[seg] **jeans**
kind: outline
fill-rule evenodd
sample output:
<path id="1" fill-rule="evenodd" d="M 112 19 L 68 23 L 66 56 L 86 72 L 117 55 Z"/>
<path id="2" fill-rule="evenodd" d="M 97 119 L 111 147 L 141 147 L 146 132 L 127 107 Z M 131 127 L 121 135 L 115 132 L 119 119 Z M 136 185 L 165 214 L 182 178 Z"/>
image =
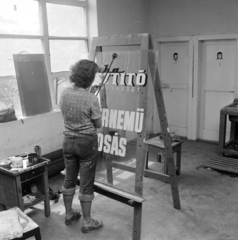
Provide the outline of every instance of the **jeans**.
<path id="1" fill-rule="evenodd" d="M 62 188 L 63 195 L 74 195 L 78 176 L 79 171 L 80 173 L 80 184 L 79 201 L 92 201 L 94 197 L 94 192 L 93 187 L 95 178 L 96 166 L 97 159 L 98 145 L 97 137 L 85 136 L 79 137 L 64 137 L 63 146 L 63 151 L 65 167 L 66 171 L 65 178 Z"/>

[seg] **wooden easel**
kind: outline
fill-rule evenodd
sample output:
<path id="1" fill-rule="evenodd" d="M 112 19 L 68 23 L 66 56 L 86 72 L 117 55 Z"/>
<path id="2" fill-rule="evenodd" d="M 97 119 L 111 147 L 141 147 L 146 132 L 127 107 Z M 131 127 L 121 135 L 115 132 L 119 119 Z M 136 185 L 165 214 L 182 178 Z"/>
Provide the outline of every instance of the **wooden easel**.
<path id="1" fill-rule="evenodd" d="M 149 56 L 148 52 L 150 41 L 149 34 L 136 34 L 138 35 L 114 36 L 93 38 L 92 45 L 90 51 L 89 60 L 95 60 L 96 52 L 103 52 L 103 47 L 139 46 L 141 51 L 140 65 L 140 69 L 148 71 L 148 62 L 151 69 L 152 78 L 155 79 L 154 84 L 154 89 L 158 110 L 165 146 L 166 158 L 168 161 L 169 176 L 161 176 L 161 180 L 166 179 L 171 185 L 172 194 L 175 208 L 180 209 L 180 204 L 179 195 L 172 150 L 170 137 L 168 131 L 168 122 L 166 116 L 165 107 L 159 79 L 158 67 L 154 72 L 155 66 L 151 66 L 150 61 L 154 61 L 155 55 Z M 125 203 L 131 202 L 126 192 L 118 189 L 113 186 L 113 179 L 112 168 L 116 168 L 135 173 L 135 193 L 133 194 L 134 198 L 132 199 L 134 210 L 133 239 L 135 240 L 139 240 L 141 235 L 142 204 L 144 200 L 142 197 L 143 195 L 143 181 L 145 165 L 145 146 L 144 141 L 146 138 L 146 121 L 144 122 L 143 132 L 137 134 L 136 159 L 136 168 L 124 164 L 113 162 L 112 157 L 109 153 L 105 153 L 104 157 L 106 161 L 107 175 L 107 180 L 110 185 L 106 185 L 98 182 L 95 183 L 95 190 L 104 195 L 118 201 Z M 143 108 L 146 112 L 147 87 L 140 87 L 140 93 L 139 108 Z M 101 93 L 101 102 L 102 108 L 107 108 L 106 92 L 102 88 Z M 108 129 L 104 129 L 104 134 L 108 133 Z M 121 200 L 122 195 L 126 201 Z M 98 185 L 100 185 L 100 189 L 98 189 Z"/>
<path id="2" fill-rule="evenodd" d="M 149 34 L 141 34 L 137 35 L 115 36 L 107 37 L 103 37 L 93 38 L 89 59 L 94 60 L 97 52 L 103 52 L 103 47 L 114 46 L 112 47 L 121 46 L 140 46 L 141 50 L 148 50 L 149 44 Z M 138 166 L 136 166 L 135 192 L 140 195 L 143 195 L 143 189 L 142 184 L 144 169 L 145 157 L 145 153 L 144 148 L 139 146 L 143 146 L 143 141 L 145 138 L 146 132 L 144 127 L 144 131 L 138 135 L 137 140 L 137 150 L 136 159 L 138 159 Z M 113 184 L 112 166 L 113 167 L 121 168 L 115 163 L 111 161 L 111 154 L 105 154 L 105 156 L 107 167 L 107 177 L 108 183 Z M 147 109 L 145 104 L 147 95 L 147 88 L 140 88 L 140 95 L 142 96 L 140 99 L 139 107 Z M 147 51 L 145 51 L 141 59 L 140 65 L 140 69 L 147 69 L 148 65 L 148 56 Z M 107 108 L 107 105 L 105 89 L 103 88 L 101 96 L 101 103 L 102 107 Z M 130 167 L 121 164 L 121 167 L 125 170 L 130 171 Z M 104 134 L 108 133 L 106 128 Z"/>
<path id="3" fill-rule="evenodd" d="M 107 171 L 107 180 L 110 185 L 106 185 L 102 183 L 95 182 L 94 187 L 95 191 L 108 197 L 126 204 L 134 208 L 133 233 L 133 240 L 140 240 L 141 236 L 142 205 L 145 199 L 142 197 L 143 193 L 143 187 L 142 185 L 144 173 L 145 159 L 145 154 L 143 141 L 145 137 L 146 131 L 141 132 L 143 133 L 138 134 L 137 143 L 137 147 L 136 158 L 138 159 L 136 168 L 135 187 L 135 193 L 129 193 L 120 189 L 115 188 L 112 184 L 113 184 L 113 180 L 112 169 L 113 165 L 110 154 L 105 154 L 104 156 L 106 161 Z M 103 52 L 103 47 L 130 46 L 139 46 L 141 50 L 148 50 L 149 43 L 149 39 L 148 34 L 140 34 L 138 35 L 116 36 L 107 37 L 103 37 L 93 38 L 92 45 L 90 51 L 89 59 L 94 60 L 97 52 Z M 146 109 L 145 103 L 147 93 L 146 88 L 140 88 L 140 94 L 144 97 L 140 98 L 139 107 Z M 147 51 L 145 51 L 141 57 L 140 68 L 146 70 L 148 65 L 148 56 Z M 107 108 L 106 96 L 105 89 L 101 89 L 101 105 L 103 108 Z M 108 133 L 108 129 L 104 129 L 104 134 Z"/>
<path id="4" fill-rule="evenodd" d="M 152 171 L 146 170 L 147 174 L 148 177 L 152 177 L 157 176 L 154 178 L 161 180 L 161 181 L 170 183 L 173 198 L 173 202 L 174 208 L 180 210 L 181 208 L 177 179 L 174 160 L 171 138 L 168 131 L 169 128 L 168 123 L 163 96 L 161 85 L 161 82 L 159 76 L 158 65 L 154 66 L 153 67 L 150 63 L 152 81 L 154 78 L 154 92 L 156 100 L 160 123 L 163 139 L 165 152 L 165 156 L 166 162 L 168 169 L 168 175 L 161 173 L 156 173 Z M 149 61 L 155 63 L 155 55 L 151 54 L 150 53 L 149 60 Z M 152 40 L 151 38 L 149 44 L 151 49 L 154 49 Z M 152 70 L 155 69 L 155 71 Z"/>

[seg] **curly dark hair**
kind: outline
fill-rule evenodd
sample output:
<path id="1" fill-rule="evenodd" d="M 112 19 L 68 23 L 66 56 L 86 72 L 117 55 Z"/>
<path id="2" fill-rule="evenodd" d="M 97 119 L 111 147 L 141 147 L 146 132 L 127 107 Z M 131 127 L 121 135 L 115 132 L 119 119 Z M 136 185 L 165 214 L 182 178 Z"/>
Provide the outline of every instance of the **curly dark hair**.
<path id="1" fill-rule="evenodd" d="M 99 68 L 97 64 L 93 61 L 87 60 L 80 60 L 70 67 L 71 72 L 70 77 L 69 76 L 71 82 L 75 84 L 76 86 L 81 87 L 86 89 L 87 88 L 91 86 L 94 80 L 96 74 L 99 70 Z"/>

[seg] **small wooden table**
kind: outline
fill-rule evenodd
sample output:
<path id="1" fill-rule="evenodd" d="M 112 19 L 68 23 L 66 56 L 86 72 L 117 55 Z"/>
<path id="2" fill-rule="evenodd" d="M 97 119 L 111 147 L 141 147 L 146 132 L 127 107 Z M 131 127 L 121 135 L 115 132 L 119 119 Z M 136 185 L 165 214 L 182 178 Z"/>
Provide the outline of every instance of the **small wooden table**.
<path id="1" fill-rule="evenodd" d="M 157 136 L 146 140 L 145 143 L 147 145 L 146 152 L 146 164 L 145 168 L 148 169 L 149 153 L 149 152 L 153 152 L 156 154 L 160 154 L 164 155 L 165 151 L 164 142 L 160 137 L 161 136 Z M 176 153 L 176 174 L 179 175 L 180 175 L 181 169 L 181 150 L 183 141 L 179 140 L 178 141 L 172 142 L 172 149 L 173 153 Z M 168 175 L 168 163 L 165 159 L 164 166 L 164 174 Z M 158 155 L 158 162 L 161 162 L 161 155 Z M 145 169 L 145 174 L 146 176 L 147 172 Z"/>
<path id="2" fill-rule="evenodd" d="M 50 216 L 50 209 L 48 187 L 48 171 L 47 164 L 51 161 L 42 157 L 38 163 L 25 169 L 21 169 L 17 171 L 13 171 L 0 167 L 0 202 L 6 210 L 6 207 L 12 208 L 17 206 L 23 211 L 43 201 L 44 201 L 44 208 L 46 217 Z M 24 205 L 23 197 L 31 194 L 31 190 L 30 187 L 33 183 L 37 185 L 38 193 L 35 195 L 36 199 L 32 202 Z"/>

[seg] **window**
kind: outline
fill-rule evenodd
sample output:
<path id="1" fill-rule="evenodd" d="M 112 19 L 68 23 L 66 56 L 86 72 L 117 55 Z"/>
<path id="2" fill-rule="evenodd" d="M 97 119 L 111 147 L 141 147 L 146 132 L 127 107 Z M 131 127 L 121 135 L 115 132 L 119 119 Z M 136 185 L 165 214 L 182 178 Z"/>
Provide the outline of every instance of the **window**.
<path id="1" fill-rule="evenodd" d="M 56 4 L 53 4 L 47 3 L 47 13 L 48 23 L 49 35 L 52 36 L 69 36 L 80 37 L 78 36 L 86 37 L 86 25 L 84 9 L 73 6 L 68 6 Z"/>
<path id="2" fill-rule="evenodd" d="M 1 1 L 0 4 L 0 34 L 16 34 L 35 35 L 39 35 L 40 33 L 39 10 L 38 3 L 37 1 L 23 0 L 10 0 L 6 1 Z"/>
<path id="3" fill-rule="evenodd" d="M 87 49 L 87 41 L 86 21 L 85 8 L 81 7 L 47 3 L 46 5 L 47 9 L 48 29 L 50 54 L 51 68 L 52 72 L 67 71 L 69 70 L 69 66 L 79 59 L 80 54 L 85 53 Z"/>
<path id="4" fill-rule="evenodd" d="M 52 74 L 49 78 L 50 83 L 51 93 L 55 94 L 56 103 L 62 89 L 56 93 L 56 87 L 59 79 L 67 80 L 70 66 L 81 57 L 79 56 L 88 51 L 87 21 L 87 0 L 82 1 L 78 0 L 10 0 L 6 1 L 0 1 L 0 82 L 0 111 L 13 105 L 17 116 L 21 116 L 22 113 L 13 59 L 13 54 L 45 54 L 46 61 L 48 72 Z M 67 84 L 61 84 L 62 87 Z"/>

